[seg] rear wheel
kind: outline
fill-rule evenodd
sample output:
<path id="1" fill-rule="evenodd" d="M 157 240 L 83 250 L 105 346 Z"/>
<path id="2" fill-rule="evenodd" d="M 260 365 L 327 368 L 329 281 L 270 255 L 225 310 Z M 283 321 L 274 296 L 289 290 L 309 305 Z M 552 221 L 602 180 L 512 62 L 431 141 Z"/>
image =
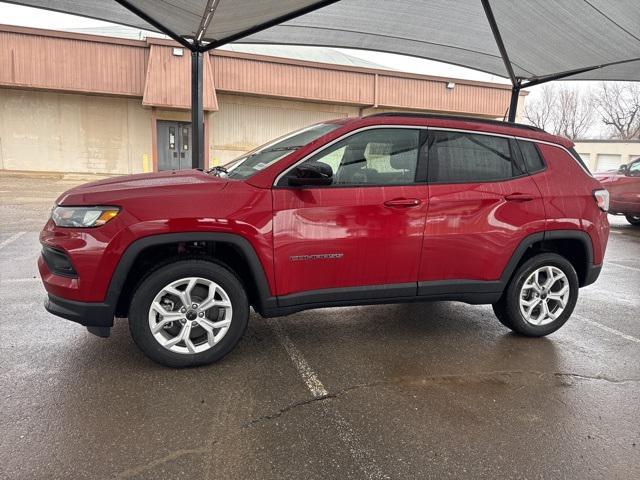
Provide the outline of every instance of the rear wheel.
<path id="1" fill-rule="evenodd" d="M 550 334 L 558 329 L 568 320 L 577 302 L 579 286 L 578 277 L 572 264 L 563 257 L 553 253 L 543 253 L 531 258 L 518 268 L 499 302 L 493 305 L 494 311 L 500 322 L 515 332 L 527 336 L 542 336 Z"/>
<path id="2" fill-rule="evenodd" d="M 188 260 L 173 263 L 159 269 L 148 276 L 140 285 L 133 297 L 129 315 L 129 326 L 134 341 L 148 357 L 161 364 L 172 367 L 186 367 L 208 364 L 219 360 L 235 346 L 246 329 L 249 310 L 247 298 L 241 283 L 230 271 L 214 263 L 198 260 Z"/>
<path id="3" fill-rule="evenodd" d="M 640 216 L 638 215 L 625 215 L 626 218 L 629 223 L 635 226 L 640 226 Z"/>

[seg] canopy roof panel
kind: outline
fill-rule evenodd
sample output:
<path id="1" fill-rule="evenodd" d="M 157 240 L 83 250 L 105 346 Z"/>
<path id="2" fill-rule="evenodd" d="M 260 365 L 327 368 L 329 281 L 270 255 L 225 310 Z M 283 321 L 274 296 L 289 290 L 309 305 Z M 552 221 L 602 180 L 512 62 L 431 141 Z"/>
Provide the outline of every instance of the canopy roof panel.
<path id="1" fill-rule="evenodd" d="M 374 8 L 369 0 L 345 0 L 245 38 L 242 42 L 300 44 L 349 47 L 405 54 L 464 66 L 505 77 L 509 77 L 480 0 L 447 1 L 443 0 L 405 0 L 376 2 Z M 619 80 L 640 80 L 640 3 L 636 0 L 518 0 L 489 0 L 511 64 L 517 77 L 529 79 L 606 64 L 638 60 L 584 73 L 572 78 Z"/>
<path id="2" fill-rule="evenodd" d="M 416 56 L 467 67 L 513 79 L 537 80 L 567 72 L 576 73 L 568 78 L 596 80 L 640 80 L 640 2 L 636 0 L 520 0 L 516 2 L 509 0 L 387 0 L 383 1 L 359 0 L 326 1 L 308 0 L 110 0 L 99 1 L 67 0 L 21 0 L 10 2 L 96 18 L 149 30 L 168 32 L 183 42 L 202 42 L 195 48 L 213 48 L 229 42 L 284 44 L 355 48 Z M 492 13 L 504 47 L 502 52 L 488 18 L 487 3 Z"/>

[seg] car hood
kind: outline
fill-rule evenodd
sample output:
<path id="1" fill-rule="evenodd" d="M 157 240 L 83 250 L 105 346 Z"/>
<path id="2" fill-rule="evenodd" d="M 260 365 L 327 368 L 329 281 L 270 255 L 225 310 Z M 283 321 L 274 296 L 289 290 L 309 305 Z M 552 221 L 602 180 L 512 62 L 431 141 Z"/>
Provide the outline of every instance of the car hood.
<path id="1" fill-rule="evenodd" d="M 209 191 L 217 191 L 223 189 L 229 181 L 200 170 L 182 170 L 140 174 L 115 177 L 84 184 L 66 191 L 55 201 L 59 205 L 78 205 L 117 204 L 122 200 L 137 197 L 157 196 L 164 194 L 171 195 L 175 193 L 204 187 Z"/>

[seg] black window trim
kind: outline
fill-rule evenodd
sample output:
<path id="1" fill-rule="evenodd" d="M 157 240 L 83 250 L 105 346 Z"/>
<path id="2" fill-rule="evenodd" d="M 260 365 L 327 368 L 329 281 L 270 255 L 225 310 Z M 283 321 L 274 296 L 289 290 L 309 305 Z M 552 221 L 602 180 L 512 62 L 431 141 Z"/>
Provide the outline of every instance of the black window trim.
<path id="1" fill-rule="evenodd" d="M 560 144 L 528 137 L 517 136 L 471 129 L 460 128 L 438 127 L 423 125 L 376 124 L 363 127 L 347 132 L 330 142 L 321 146 L 278 174 L 272 184 L 272 188 L 300 189 L 300 187 L 295 187 L 287 185 L 278 185 L 279 181 L 291 170 L 321 151 L 349 136 L 369 129 L 386 128 L 391 128 L 416 129 L 423 130 L 429 133 L 432 131 L 452 131 L 469 133 L 481 135 L 486 135 L 531 142 L 535 144 L 545 165 L 545 170 L 532 174 L 535 175 L 544 171 L 548 168 L 547 162 L 539 147 L 540 144 L 548 145 L 565 151 L 588 176 L 593 177 L 593 174 L 579 161 L 575 157 L 568 148 Z M 435 184 L 445 184 L 443 183 L 430 183 L 426 180 L 428 177 L 426 174 L 428 170 L 428 155 L 419 155 L 418 164 L 418 169 L 420 169 L 420 162 L 427 162 L 427 165 L 423 167 L 425 174 L 425 180 L 409 184 L 386 185 L 389 186 L 407 186 Z M 523 177 L 532 175 L 527 172 L 521 176 L 499 181 L 465 182 L 466 183 L 500 183 Z M 356 187 L 364 188 L 373 187 L 380 187 L 380 185 L 370 185 L 364 184 Z M 354 188 L 355 186 L 340 186 L 336 185 L 328 188 Z M 427 144 L 432 136 L 428 134 L 427 141 L 423 146 Z M 328 187 L 302 187 L 305 188 L 326 188 Z"/>
<path id="2" fill-rule="evenodd" d="M 425 148 L 428 140 L 428 131 L 429 127 L 416 125 L 397 125 L 378 124 L 363 127 L 347 132 L 339 137 L 315 150 L 281 172 L 275 179 L 272 185 L 273 189 L 284 189 L 299 190 L 347 188 L 369 188 L 423 186 L 427 184 L 427 156 Z M 339 142 L 362 132 L 377 129 L 390 129 L 417 130 L 419 133 L 419 141 L 418 156 L 414 181 L 409 183 L 387 184 L 379 184 L 375 183 L 367 184 L 341 184 L 322 186 L 293 186 L 286 184 L 281 185 L 279 184 L 293 169 Z"/>

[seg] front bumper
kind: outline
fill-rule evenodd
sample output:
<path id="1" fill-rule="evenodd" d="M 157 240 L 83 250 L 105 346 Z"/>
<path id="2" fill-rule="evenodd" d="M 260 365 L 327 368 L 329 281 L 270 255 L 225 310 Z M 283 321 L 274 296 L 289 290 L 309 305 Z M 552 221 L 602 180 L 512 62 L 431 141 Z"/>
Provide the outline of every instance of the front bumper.
<path id="1" fill-rule="evenodd" d="M 109 329 L 114 325 L 114 307 L 105 303 L 82 302 L 65 299 L 48 294 L 44 304 L 46 310 L 55 315 L 72 321 L 78 323 L 87 327 L 91 333 L 97 334 L 100 336 L 108 336 Z"/>

